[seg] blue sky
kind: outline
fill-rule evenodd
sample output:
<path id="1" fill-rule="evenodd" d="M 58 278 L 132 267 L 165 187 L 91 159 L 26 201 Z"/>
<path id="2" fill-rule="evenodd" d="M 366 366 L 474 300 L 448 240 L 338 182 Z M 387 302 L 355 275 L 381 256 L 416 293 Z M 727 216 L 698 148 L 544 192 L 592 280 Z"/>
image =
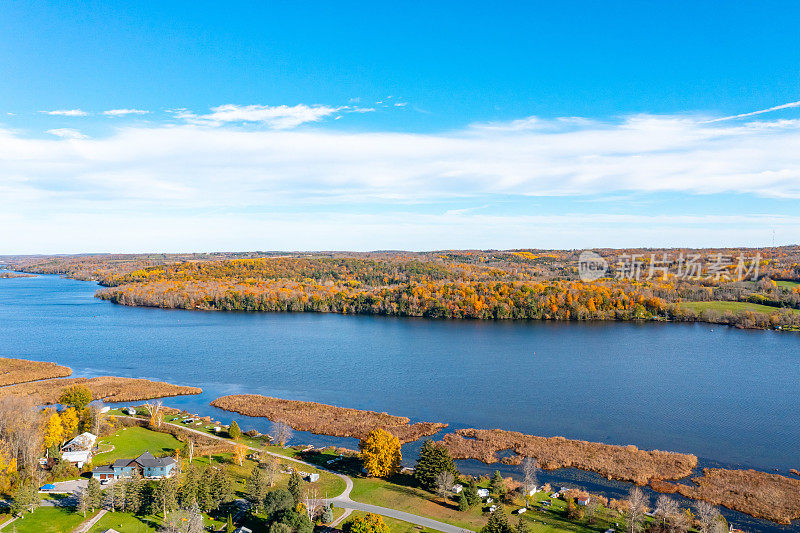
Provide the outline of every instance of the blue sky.
<path id="1" fill-rule="evenodd" d="M 800 104 L 800 49 L 796 28 L 800 7 L 796 2 L 673 2 L 385 3 L 23 2 L 0 3 L 0 224 L 13 230 L 0 237 L 0 253 L 173 250 L 459 248 L 765 245 L 797 242 L 800 229 Z"/>

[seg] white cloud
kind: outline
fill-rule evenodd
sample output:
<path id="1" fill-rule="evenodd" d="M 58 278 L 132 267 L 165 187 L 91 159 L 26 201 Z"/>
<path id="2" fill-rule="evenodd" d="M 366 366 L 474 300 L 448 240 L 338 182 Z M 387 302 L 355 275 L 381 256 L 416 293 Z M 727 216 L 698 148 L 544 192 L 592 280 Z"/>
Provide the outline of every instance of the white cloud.
<path id="1" fill-rule="evenodd" d="M 115 116 L 115 117 L 128 115 L 135 114 L 141 115 L 142 114 L 147 114 L 150 112 L 146 110 L 134 109 L 126 109 L 117 109 L 107 110 L 103 112 L 104 115 L 111 116 Z"/>
<path id="2" fill-rule="evenodd" d="M 711 123 L 724 121 L 747 117 L 753 116 L 785 109 L 800 107 L 800 101 L 795 101 L 761 110 L 730 116 L 708 120 L 704 123 Z"/>
<path id="3" fill-rule="evenodd" d="M 187 120 L 191 123 L 202 125 L 217 126 L 227 123 L 240 122 L 260 123 L 274 129 L 290 129 L 309 122 L 317 122 L 342 110 L 349 109 L 345 107 L 335 107 L 320 105 L 309 106 L 304 104 L 300 104 L 293 106 L 240 105 L 226 104 L 211 109 L 212 113 L 201 115 L 196 115 L 185 110 L 179 110 L 175 117 Z"/>
<path id="4" fill-rule="evenodd" d="M 743 198 L 763 197 L 800 199 L 800 120 L 706 125 L 691 117 L 637 115 L 614 123 L 580 119 L 546 120 L 533 117 L 512 122 L 477 125 L 446 133 L 345 132 L 328 130 L 249 130 L 229 125 L 179 124 L 120 128 L 108 137 L 74 141 L 81 132 L 65 129 L 48 131 L 64 139 L 36 139 L 0 129 L 0 212 L 28 223 L 48 212 L 108 232 L 137 218 L 172 221 L 168 226 L 218 235 L 209 222 L 216 219 L 226 231 L 261 232 L 265 240 L 239 248 L 353 248 L 422 247 L 491 246 L 557 245 L 559 235 L 572 236 L 560 245 L 584 246 L 581 231 L 598 239 L 594 245 L 665 244 L 656 229 L 669 227 L 676 239 L 714 240 L 703 228 L 726 223 L 737 230 L 724 230 L 729 237 L 754 235 L 769 225 L 797 228 L 797 222 L 747 213 L 748 201 L 742 200 L 743 219 L 718 221 L 704 216 L 680 220 L 651 213 L 652 231 L 629 227 L 639 222 L 606 215 L 556 218 L 492 217 L 462 210 L 456 199 L 475 199 L 469 205 L 491 203 L 497 198 L 513 198 L 523 203 L 534 197 L 678 193 L 685 195 L 743 194 Z M 398 212 L 419 204 L 441 204 L 444 215 L 427 217 Z M 234 123 L 253 117 L 248 110 L 216 108 Z M 174 247 L 178 240 L 155 243 L 145 249 Z M 231 249 L 227 241 L 214 240 L 205 246 Z M 366 213 L 360 218 L 346 213 L 353 205 Z M 387 232 L 370 239 L 363 237 L 373 230 Z M 62 226 L 54 221 L 50 229 L 61 234 Z M 199 217 L 198 212 L 232 214 Z M 250 219 L 255 220 L 253 230 L 243 231 Z M 328 228 L 338 228 L 339 240 Z M 296 246 L 284 244 L 296 236 Z"/>
<path id="5" fill-rule="evenodd" d="M 88 137 L 77 130 L 69 128 L 58 128 L 56 129 L 51 129 L 45 132 L 65 139 L 87 139 Z"/>
<path id="6" fill-rule="evenodd" d="M 80 109 L 71 109 L 69 110 L 61 110 L 41 111 L 39 112 L 48 115 L 65 116 L 86 116 L 90 114 Z"/>

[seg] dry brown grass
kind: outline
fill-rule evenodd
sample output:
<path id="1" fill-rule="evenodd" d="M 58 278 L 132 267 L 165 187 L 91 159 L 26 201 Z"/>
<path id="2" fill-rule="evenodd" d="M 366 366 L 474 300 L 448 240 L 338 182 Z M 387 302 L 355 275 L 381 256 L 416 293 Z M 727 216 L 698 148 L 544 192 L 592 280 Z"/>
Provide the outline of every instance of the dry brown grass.
<path id="1" fill-rule="evenodd" d="M 757 517 L 788 525 L 791 521 L 800 517 L 800 480 L 754 470 L 733 470 L 713 468 L 705 468 L 702 476 L 691 478 L 695 485 L 674 484 L 662 482 L 652 487 L 662 492 L 677 492 L 686 497 L 703 500 L 715 505 L 719 505 Z"/>
<path id="2" fill-rule="evenodd" d="M 0 386 L 4 386 L 46 379 L 65 377 L 71 375 L 73 371 L 69 368 L 55 364 L 57 363 L 23 360 L 25 359 L 7 358 L 0 358 Z"/>
<path id="3" fill-rule="evenodd" d="M 693 455 L 672 452 L 639 450 L 636 446 L 620 446 L 554 437 L 548 438 L 501 430 L 461 429 L 452 434 L 445 435 L 443 442 L 455 459 L 476 459 L 486 463 L 498 462 L 497 451 L 513 450 L 516 455 L 502 458 L 502 462 L 510 465 L 520 464 L 523 458 L 529 456 L 537 459 L 542 468 L 549 470 L 570 467 L 598 473 L 610 479 L 633 482 L 642 485 L 647 484 L 652 479 L 678 479 L 688 476 L 697 465 L 697 458 Z"/>
<path id="4" fill-rule="evenodd" d="M 410 418 L 375 412 L 333 406 L 317 403 L 279 399 L 258 395 L 233 395 L 221 397 L 210 403 L 213 406 L 247 416 L 264 417 L 274 421 L 282 421 L 297 430 L 340 437 L 364 438 L 369 432 L 377 428 L 382 428 L 397 436 L 401 443 L 411 442 L 425 436 L 430 436 L 445 428 L 447 424 L 425 422 L 410 424 Z"/>
<path id="5" fill-rule="evenodd" d="M 102 399 L 111 402 L 127 402 L 182 395 L 200 394 L 202 389 L 195 387 L 182 386 L 142 379 L 107 376 L 87 378 L 51 379 L 18 384 L 0 388 L 0 398 L 7 396 L 35 396 L 44 404 L 52 404 L 57 403 L 63 391 L 73 385 L 79 385 L 87 387 L 92 393 L 93 400 Z"/>

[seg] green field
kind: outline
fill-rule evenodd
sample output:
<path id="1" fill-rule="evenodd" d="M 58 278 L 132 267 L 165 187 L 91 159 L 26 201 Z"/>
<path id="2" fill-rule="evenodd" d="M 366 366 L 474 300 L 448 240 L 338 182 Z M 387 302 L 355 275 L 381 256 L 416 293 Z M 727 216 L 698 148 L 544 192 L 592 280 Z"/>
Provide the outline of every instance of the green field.
<path id="1" fill-rule="evenodd" d="M 71 508 L 49 507 L 40 507 L 31 513 L 26 513 L 23 517 L 19 518 L 7 526 L 3 531 L 15 531 L 18 533 L 61 533 L 71 531 L 84 521 L 92 516 L 92 513 L 87 513 L 86 518 L 80 513 L 76 513 Z"/>
<path id="2" fill-rule="evenodd" d="M 455 501 L 444 502 L 434 495 L 414 486 L 409 476 L 396 476 L 390 481 L 372 478 L 356 478 L 351 496 L 353 500 L 392 508 L 427 517 L 459 527 L 477 531 L 485 525 L 488 519 L 487 505 L 479 505 L 468 511 L 459 511 Z M 609 526 L 611 514 L 604 516 L 592 525 L 579 522 L 573 522 L 566 519 L 566 502 L 554 499 L 551 508 L 545 511 L 529 510 L 521 516 L 532 532 L 543 533 L 561 531 L 586 532 L 605 531 Z M 503 505 L 512 525 L 516 525 L 520 516 L 512 513 L 523 505 L 521 501 L 513 505 Z M 410 531 L 403 521 L 387 521 L 394 533 L 405 533 Z M 536 495 L 536 500 L 547 499 L 542 492 Z"/>
<path id="3" fill-rule="evenodd" d="M 99 439 L 100 446 L 105 443 L 115 446 L 112 451 L 97 454 L 93 459 L 93 465 L 101 465 L 113 463 L 116 459 L 127 458 L 134 458 L 147 451 L 156 456 L 174 455 L 175 450 L 182 448 L 182 443 L 171 434 L 152 431 L 145 428 L 135 426 L 131 427 L 121 428 L 113 435 Z"/>
<path id="4" fill-rule="evenodd" d="M 729 311 L 735 313 L 739 313 L 748 311 L 769 314 L 782 311 L 781 308 L 746 302 L 715 301 L 701 302 L 690 302 L 682 302 L 678 305 L 684 308 L 693 310 L 700 313 L 704 310 L 713 310 L 721 312 Z M 789 310 L 796 313 L 800 312 L 799 310 Z"/>
<path id="5" fill-rule="evenodd" d="M 151 533 L 157 531 L 158 524 L 152 518 L 146 517 L 138 517 L 130 513 L 110 512 L 101 518 L 95 526 L 90 531 L 90 533 L 100 533 L 109 529 L 114 529 L 120 532 L 141 533 Z"/>
<path id="6" fill-rule="evenodd" d="M 790 281 L 777 281 L 777 286 L 792 290 L 800 286 L 800 282 Z"/>

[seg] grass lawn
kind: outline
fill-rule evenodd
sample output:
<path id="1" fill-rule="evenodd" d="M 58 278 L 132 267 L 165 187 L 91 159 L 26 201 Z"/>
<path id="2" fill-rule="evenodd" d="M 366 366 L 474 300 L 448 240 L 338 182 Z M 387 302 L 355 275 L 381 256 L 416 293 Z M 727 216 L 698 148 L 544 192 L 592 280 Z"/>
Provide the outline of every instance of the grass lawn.
<path id="1" fill-rule="evenodd" d="M 150 515 L 144 516 L 138 516 L 130 513 L 114 512 L 109 512 L 100 519 L 96 525 L 91 529 L 89 533 L 100 533 L 110 528 L 114 529 L 122 533 L 149 533 L 158 531 L 163 522 L 162 517 Z M 204 514 L 203 517 L 206 526 L 212 526 L 216 530 L 223 526 L 224 522 L 215 520 Z"/>
<path id="2" fill-rule="evenodd" d="M 730 311 L 736 313 L 748 311 L 759 312 L 769 314 L 782 311 L 781 308 L 746 302 L 712 301 L 707 302 L 681 302 L 679 305 L 685 308 L 700 312 L 707 309 L 714 310 L 721 312 Z M 797 314 L 800 310 L 790 310 Z"/>
<path id="3" fill-rule="evenodd" d="M 4 531 L 15 531 L 19 533 L 61 533 L 71 531 L 85 520 L 90 518 L 92 514 L 88 512 L 85 518 L 81 513 L 76 513 L 71 508 L 49 507 L 40 507 L 31 513 L 27 513 L 22 517 L 17 519 L 4 529 Z"/>
<path id="4" fill-rule="evenodd" d="M 779 287 L 782 287 L 787 289 L 792 290 L 800 286 L 800 282 L 790 281 L 778 281 L 776 282 Z"/>
<path id="5" fill-rule="evenodd" d="M 99 465 L 109 464 L 120 458 L 134 458 L 147 451 L 156 456 L 173 455 L 174 451 L 182 447 L 182 443 L 170 434 L 152 431 L 145 428 L 135 426 L 133 427 L 121 428 L 113 435 L 99 439 L 99 443 L 109 443 L 115 447 L 112 451 L 97 454 L 93 459 L 93 465 Z"/>
<path id="6" fill-rule="evenodd" d="M 392 508 L 427 517 L 459 527 L 477 531 L 485 525 L 488 519 L 487 505 L 479 505 L 468 511 L 458 511 L 456 501 L 442 502 L 439 498 L 414 486 L 410 476 L 399 475 L 387 480 L 371 478 L 355 478 L 351 496 L 353 500 Z M 553 500 L 552 506 L 544 511 L 530 509 L 521 516 L 531 531 L 544 533 L 558 531 L 569 531 L 582 533 L 604 531 L 609 527 L 614 528 L 613 519 L 613 511 L 606 511 L 604 515 L 598 517 L 597 523 L 590 525 L 584 522 L 574 522 L 566 519 L 566 503 L 562 500 Z M 397 520 L 391 523 L 385 518 L 393 533 L 406 533 L 417 527 Z M 523 505 L 519 501 L 517 505 L 503 505 L 512 525 L 516 526 L 520 515 L 512 514 Z M 539 493 L 536 500 L 547 499 L 543 493 Z"/>
<path id="7" fill-rule="evenodd" d="M 90 531 L 90 533 L 99 533 L 108 529 L 114 529 L 120 532 L 143 533 L 149 533 L 157 531 L 158 524 L 149 517 L 138 517 L 130 513 L 107 512 Z"/>

